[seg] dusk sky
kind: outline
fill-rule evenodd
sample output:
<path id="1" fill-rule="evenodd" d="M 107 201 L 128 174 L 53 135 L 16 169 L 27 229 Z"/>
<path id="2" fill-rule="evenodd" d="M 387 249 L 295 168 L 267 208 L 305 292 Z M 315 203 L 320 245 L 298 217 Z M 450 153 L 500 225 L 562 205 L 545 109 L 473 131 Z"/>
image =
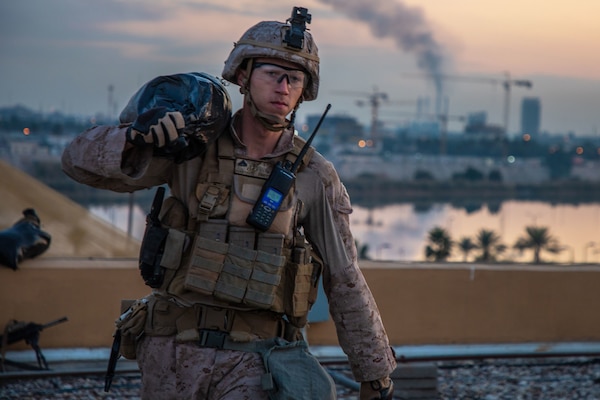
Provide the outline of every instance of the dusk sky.
<path id="1" fill-rule="evenodd" d="M 451 116 L 465 116 L 470 112 L 487 111 L 490 124 L 503 124 L 504 90 L 501 83 L 509 72 L 511 79 L 531 80 L 533 88 L 511 87 L 509 132 L 518 132 L 522 97 L 539 97 L 542 105 L 542 129 L 554 133 L 576 132 L 579 136 L 598 135 L 600 127 L 600 0 L 306 0 L 302 2 L 283 0 L 185 0 L 21 0 L 2 2 L 0 6 L 0 107 L 21 104 L 39 111 L 57 110 L 71 114 L 119 113 L 130 97 L 142 84 L 157 76 L 181 72 L 200 71 L 218 76 L 233 44 L 247 28 L 262 20 L 286 20 L 293 6 L 307 7 L 312 15 L 311 29 L 318 46 L 321 59 L 321 86 L 318 100 L 302 104 L 298 116 L 301 122 L 307 114 L 320 114 L 328 103 L 332 104 L 331 114 L 355 115 L 365 125 L 370 124 L 370 107 L 357 105 L 376 90 L 387 94 L 391 101 L 380 108 L 380 117 L 389 127 L 410 120 L 419 99 L 430 99 L 430 112 L 434 112 L 436 85 L 440 86 Z M 237 87 L 229 86 L 235 106 L 240 104 Z M 109 105 L 109 89 L 112 84 L 114 105 Z M 460 130 L 463 125 L 454 121 L 449 129 Z"/>

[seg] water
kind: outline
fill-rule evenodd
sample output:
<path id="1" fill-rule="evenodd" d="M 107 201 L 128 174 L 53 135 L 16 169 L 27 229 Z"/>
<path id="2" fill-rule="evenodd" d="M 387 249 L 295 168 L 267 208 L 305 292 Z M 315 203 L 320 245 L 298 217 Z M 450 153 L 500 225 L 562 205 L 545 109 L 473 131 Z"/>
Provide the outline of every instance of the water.
<path id="1" fill-rule="evenodd" d="M 521 253 L 511 248 L 519 237 L 525 235 L 525 228 L 532 225 L 547 227 L 551 235 L 565 248 L 560 254 L 542 253 L 542 261 L 566 263 L 575 262 L 579 263 L 600 261 L 600 203 L 595 203 L 580 205 L 557 204 L 529 201 L 505 201 L 499 206 L 491 207 L 492 211 L 484 205 L 479 210 L 467 210 L 463 208 L 455 208 L 448 204 L 438 203 L 423 211 L 416 211 L 414 206 L 410 204 L 391 205 L 370 210 L 356 206 L 351 218 L 352 231 L 360 244 L 368 244 L 370 258 L 378 260 L 394 260 L 423 261 L 428 232 L 436 226 L 446 229 L 453 240 L 457 241 L 464 237 L 470 237 L 475 242 L 475 236 L 480 229 L 492 230 L 501 236 L 502 242 L 509 247 L 501 259 L 519 262 L 531 262 L 533 258 L 533 251 L 527 250 Z M 449 261 L 463 261 L 463 256 L 456 248 Z"/>
<path id="2" fill-rule="evenodd" d="M 506 201 L 489 207 L 484 204 L 478 209 L 458 208 L 446 203 L 435 203 L 426 209 L 422 209 L 412 204 L 396 204 L 369 209 L 354 205 L 354 211 L 351 215 L 351 227 L 359 245 L 369 245 L 368 257 L 375 260 L 423 261 L 428 232 L 436 226 L 446 229 L 453 240 L 457 241 L 464 237 L 470 237 L 475 242 L 475 236 L 480 229 L 494 230 L 509 249 L 500 257 L 504 260 L 519 262 L 531 262 L 533 258 L 532 252 L 528 250 L 521 253 L 511 248 L 520 236 L 524 236 L 526 227 L 534 225 L 547 227 L 551 235 L 555 237 L 564 249 L 560 254 L 542 253 L 542 260 L 546 262 L 567 263 L 600 263 L 600 203 L 590 203 L 577 205 L 567 204 L 556 204 L 532 201 Z M 135 205 L 133 209 L 132 227 L 128 228 L 129 214 L 129 207 L 125 205 L 111 205 L 90 207 L 91 212 L 116 226 L 126 232 L 131 231 L 132 236 L 141 239 L 143 235 L 146 211 Z M 463 256 L 456 248 L 448 261 L 463 261 Z M 476 255 L 473 251 L 469 261 Z"/>
<path id="3" fill-rule="evenodd" d="M 131 209 L 128 205 L 117 204 L 119 205 L 108 205 L 96 205 L 87 207 L 91 213 L 107 222 L 111 223 L 116 227 L 128 233 L 133 237 L 139 240 L 143 238 L 145 227 L 146 212 L 140 206 L 135 203 Z"/>

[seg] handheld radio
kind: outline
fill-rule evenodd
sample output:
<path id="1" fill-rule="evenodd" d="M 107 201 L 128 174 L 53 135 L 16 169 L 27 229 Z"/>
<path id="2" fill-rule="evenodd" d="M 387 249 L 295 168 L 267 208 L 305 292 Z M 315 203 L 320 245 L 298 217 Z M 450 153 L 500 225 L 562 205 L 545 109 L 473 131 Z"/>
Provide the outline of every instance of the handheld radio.
<path id="1" fill-rule="evenodd" d="M 295 174 L 304 156 L 308 150 L 314 137 L 326 115 L 331 107 L 331 104 L 328 104 L 313 132 L 301 150 L 294 164 L 278 162 L 274 167 L 269 177 L 263 186 L 257 201 L 254 206 L 246 221 L 250 225 L 262 231 L 267 231 L 273 222 L 279 210 L 284 199 L 294 183 L 296 178 Z"/>

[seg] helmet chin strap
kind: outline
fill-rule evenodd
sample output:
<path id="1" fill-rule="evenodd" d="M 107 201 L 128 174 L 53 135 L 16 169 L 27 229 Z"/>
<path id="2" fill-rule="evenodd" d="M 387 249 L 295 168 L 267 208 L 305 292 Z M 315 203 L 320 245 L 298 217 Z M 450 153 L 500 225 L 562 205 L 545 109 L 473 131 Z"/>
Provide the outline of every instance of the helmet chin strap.
<path id="1" fill-rule="evenodd" d="M 245 96 L 245 102 L 249 107 L 251 113 L 267 130 L 277 132 L 288 128 L 292 126 L 295 120 L 296 112 L 302 100 L 302 97 L 296 105 L 293 110 L 289 120 L 270 114 L 264 113 L 257 108 L 250 92 L 248 82 L 249 84 L 251 73 L 252 73 L 253 59 L 249 59 L 246 71 L 246 79 L 244 83 L 240 88 L 240 93 Z"/>

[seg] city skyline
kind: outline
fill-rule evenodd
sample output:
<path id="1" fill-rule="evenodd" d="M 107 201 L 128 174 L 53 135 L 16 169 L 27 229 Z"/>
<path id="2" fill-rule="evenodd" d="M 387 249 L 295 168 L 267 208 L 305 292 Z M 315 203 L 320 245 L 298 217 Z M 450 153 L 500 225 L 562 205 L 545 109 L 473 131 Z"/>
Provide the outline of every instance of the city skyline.
<path id="1" fill-rule="evenodd" d="M 600 56 L 595 50 L 600 30 L 593 17 L 600 11 L 600 3 L 590 0 L 577 2 L 577 7 L 557 1 L 505 1 L 381 0 L 366 2 L 358 0 L 310 0 L 303 3 L 233 0 L 224 5 L 215 0 L 178 2 L 158 0 L 152 2 L 108 0 L 98 3 L 69 0 L 4 2 L 0 9 L 0 107 L 19 104 L 44 112 L 55 110 L 77 114 L 118 113 L 137 89 L 155 76 L 180 72 L 199 71 L 220 75 L 223 62 L 243 31 L 260 20 L 286 20 L 293 6 L 307 7 L 314 18 L 309 26 L 320 49 L 322 81 L 318 100 L 301 105 L 298 115 L 300 122 L 308 115 L 321 113 L 328 102 L 332 104 L 332 113 L 352 115 L 365 125 L 370 124 L 371 110 L 366 101 L 373 93 L 384 92 L 390 100 L 379 108 L 379 117 L 385 123 L 398 124 L 408 120 L 416 110 L 419 99 L 429 99 L 432 113 L 437 98 L 443 98 L 450 115 L 465 116 L 470 112 L 487 111 L 489 123 L 503 125 L 505 94 L 502 83 L 507 78 L 532 81 L 533 88 L 511 86 L 509 132 L 519 131 L 521 98 L 538 97 L 542 103 L 541 130 L 553 133 L 575 132 L 579 135 L 595 135 L 600 127 L 600 117 L 596 110 L 600 95 Z M 241 102 L 237 87 L 229 86 L 236 108 Z M 451 122 L 450 129 L 459 129 L 459 122 Z"/>

